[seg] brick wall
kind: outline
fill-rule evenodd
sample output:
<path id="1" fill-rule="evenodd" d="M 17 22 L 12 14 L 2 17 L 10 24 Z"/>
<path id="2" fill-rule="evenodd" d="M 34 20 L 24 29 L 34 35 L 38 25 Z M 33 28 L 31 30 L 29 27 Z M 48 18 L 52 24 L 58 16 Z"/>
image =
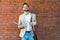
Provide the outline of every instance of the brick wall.
<path id="1" fill-rule="evenodd" d="M 14 21 L 18 22 L 18 18 L 21 13 L 23 12 L 22 8 L 22 4 L 25 2 L 27 2 L 30 6 L 30 11 L 35 13 L 37 16 L 37 24 L 35 28 L 36 29 L 36 33 L 38 38 L 38 40 L 60 40 L 60 26 L 59 28 L 60 24 L 60 11 L 59 13 L 60 9 L 60 0 L 25 0 L 27 1 L 23 0 L 0 0 L 0 40 L 20 40 L 19 35 L 18 37 L 19 31 L 17 27 L 18 26 L 13 23 Z"/>

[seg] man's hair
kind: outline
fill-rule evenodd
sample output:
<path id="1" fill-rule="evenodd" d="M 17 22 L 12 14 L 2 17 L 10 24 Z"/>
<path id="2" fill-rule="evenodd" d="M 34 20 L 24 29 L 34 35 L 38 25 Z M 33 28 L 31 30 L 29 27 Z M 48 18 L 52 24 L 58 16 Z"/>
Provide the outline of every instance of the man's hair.
<path id="1" fill-rule="evenodd" d="M 27 5 L 29 7 L 28 3 L 24 3 L 23 5 Z"/>

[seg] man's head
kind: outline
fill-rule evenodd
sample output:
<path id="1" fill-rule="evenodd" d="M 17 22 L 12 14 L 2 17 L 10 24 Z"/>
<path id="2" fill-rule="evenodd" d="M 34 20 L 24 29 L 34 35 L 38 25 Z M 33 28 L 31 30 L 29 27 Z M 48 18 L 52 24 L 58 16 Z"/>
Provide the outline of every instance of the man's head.
<path id="1" fill-rule="evenodd" d="M 24 3 L 23 6 L 23 10 L 25 11 L 29 11 L 29 5 L 26 3 Z"/>

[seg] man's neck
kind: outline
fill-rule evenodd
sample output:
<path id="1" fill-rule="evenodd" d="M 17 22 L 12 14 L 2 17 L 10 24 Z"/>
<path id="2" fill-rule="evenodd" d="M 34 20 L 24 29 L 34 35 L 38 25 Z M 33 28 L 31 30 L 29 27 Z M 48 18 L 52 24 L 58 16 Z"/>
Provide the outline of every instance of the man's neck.
<path id="1" fill-rule="evenodd" d="M 27 14 L 25 15 L 29 14 L 29 11 L 24 11 L 24 14 Z"/>

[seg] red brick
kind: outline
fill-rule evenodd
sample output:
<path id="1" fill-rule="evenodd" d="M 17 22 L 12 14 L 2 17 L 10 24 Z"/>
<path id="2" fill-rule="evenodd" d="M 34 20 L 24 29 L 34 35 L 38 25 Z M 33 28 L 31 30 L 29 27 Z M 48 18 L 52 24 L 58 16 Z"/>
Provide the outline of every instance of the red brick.
<path id="1" fill-rule="evenodd" d="M 38 38 L 38 40 L 60 40 L 60 26 L 59 28 L 60 24 L 59 26 L 60 22 L 60 11 L 59 13 L 60 9 L 60 5 L 59 7 L 60 3 L 60 1 L 58 0 L 25 0 L 27 1 L 23 0 L 1 0 L 0 3 L 0 40 L 20 40 L 19 36 L 17 35 L 19 35 L 19 31 L 17 27 L 18 26 L 14 24 L 13 21 L 14 21 L 18 22 L 18 18 L 21 13 L 23 12 L 22 7 L 24 5 L 21 5 L 25 2 L 27 2 L 30 6 L 30 11 L 35 13 L 37 16 L 37 24 L 35 28 L 36 29 L 36 33 Z"/>

